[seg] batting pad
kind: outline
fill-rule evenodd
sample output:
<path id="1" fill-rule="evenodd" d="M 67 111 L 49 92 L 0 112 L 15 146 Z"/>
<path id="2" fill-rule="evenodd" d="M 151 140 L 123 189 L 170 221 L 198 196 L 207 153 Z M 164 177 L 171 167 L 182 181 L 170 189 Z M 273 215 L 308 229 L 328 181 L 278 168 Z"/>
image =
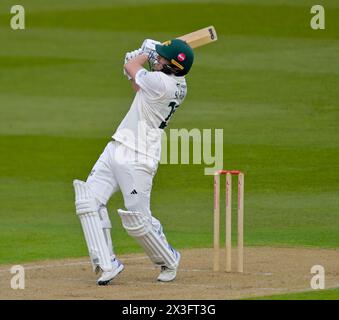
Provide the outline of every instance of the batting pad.
<path id="1" fill-rule="evenodd" d="M 94 197 L 91 191 L 88 187 L 85 182 L 78 180 L 74 180 L 73 184 L 75 191 L 75 200 L 76 212 L 80 219 L 86 242 L 90 256 L 93 268 L 94 271 L 98 265 L 103 271 L 108 271 L 112 269 L 112 265 L 110 257 L 110 252 L 106 242 L 104 233 L 98 211 L 98 206 Z"/>
<path id="2" fill-rule="evenodd" d="M 154 229 L 152 225 L 147 218 L 140 213 L 136 212 L 126 211 L 119 209 L 118 212 L 122 220 L 122 224 L 130 236 L 134 237 L 143 248 L 152 261 L 153 262 L 158 265 L 164 265 L 170 268 L 174 268 L 177 267 L 178 263 L 175 259 L 173 251 L 169 248 L 168 244 L 163 241 L 158 233 Z"/>

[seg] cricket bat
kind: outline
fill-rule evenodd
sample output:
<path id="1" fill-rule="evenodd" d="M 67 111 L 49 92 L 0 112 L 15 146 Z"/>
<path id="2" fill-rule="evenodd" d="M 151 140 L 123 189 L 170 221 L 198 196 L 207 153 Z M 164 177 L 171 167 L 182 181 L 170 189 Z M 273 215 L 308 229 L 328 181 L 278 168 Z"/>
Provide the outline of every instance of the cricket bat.
<path id="1" fill-rule="evenodd" d="M 206 45 L 217 40 L 217 34 L 215 29 L 213 25 L 208 27 L 204 28 L 185 35 L 178 37 L 178 39 L 180 39 L 188 43 L 193 49 L 201 46 Z"/>

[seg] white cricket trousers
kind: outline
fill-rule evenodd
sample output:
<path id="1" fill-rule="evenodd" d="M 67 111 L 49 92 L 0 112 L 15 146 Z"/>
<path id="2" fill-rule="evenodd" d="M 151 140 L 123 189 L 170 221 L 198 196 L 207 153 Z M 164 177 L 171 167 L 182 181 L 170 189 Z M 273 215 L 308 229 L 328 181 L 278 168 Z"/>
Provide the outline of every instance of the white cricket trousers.
<path id="1" fill-rule="evenodd" d="M 146 216 L 163 240 L 167 242 L 165 235 L 163 233 L 161 224 L 152 214 L 150 208 L 150 198 L 153 178 L 156 173 L 158 165 L 158 161 L 143 155 L 131 149 L 116 141 L 110 141 L 106 146 L 103 152 L 95 164 L 86 182 L 98 200 L 105 206 L 113 194 L 120 190 L 124 199 L 124 205 L 128 211 L 136 211 Z"/>

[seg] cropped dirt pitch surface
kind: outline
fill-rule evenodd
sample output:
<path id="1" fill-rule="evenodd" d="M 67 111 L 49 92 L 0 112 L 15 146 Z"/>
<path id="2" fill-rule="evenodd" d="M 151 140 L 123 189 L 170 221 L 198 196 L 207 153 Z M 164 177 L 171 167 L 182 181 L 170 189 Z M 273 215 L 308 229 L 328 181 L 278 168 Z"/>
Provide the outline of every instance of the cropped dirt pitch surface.
<path id="1" fill-rule="evenodd" d="M 222 272 L 216 273 L 212 271 L 212 249 L 197 249 L 181 250 L 182 258 L 179 272 L 176 281 L 169 283 L 160 283 L 156 281 L 159 269 L 154 267 L 144 254 L 134 254 L 124 255 L 120 257 L 125 266 L 125 270 L 109 285 L 105 287 L 98 287 L 95 282 L 96 277 L 87 258 L 46 261 L 23 264 L 25 268 L 25 290 L 13 290 L 10 286 L 11 279 L 10 266 L 0 266 L 0 299 L 145 299 L 195 299 L 233 299 L 311 290 L 310 284 L 312 276 L 311 269 L 313 265 L 322 265 L 325 269 L 325 288 L 339 287 L 339 250 L 325 249 L 285 248 L 251 247 L 245 249 L 245 266 L 243 274 Z M 233 251 L 233 262 L 236 262 L 236 251 Z"/>

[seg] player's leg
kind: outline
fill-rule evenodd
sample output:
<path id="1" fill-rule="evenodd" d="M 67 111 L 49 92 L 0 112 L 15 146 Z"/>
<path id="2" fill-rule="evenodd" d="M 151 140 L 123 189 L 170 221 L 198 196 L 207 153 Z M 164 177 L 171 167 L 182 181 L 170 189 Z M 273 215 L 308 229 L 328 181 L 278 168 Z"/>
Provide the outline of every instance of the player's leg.
<path id="1" fill-rule="evenodd" d="M 118 210 L 122 223 L 128 234 L 135 238 L 145 251 L 150 258 L 152 262 L 162 267 L 162 273 L 157 280 L 168 281 L 174 280 L 179 262 L 180 258 L 180 254 L 169 245 L 165 236 L 160 222 L 152 216 L 150 209 L 150 197 L 152 186 L 153 177 L 155 173 L 151 166 L 140 163 L 128 163 L 118 164 L 115 168 L 115 175 L 123 194 L 125 206 L 127 210 Z M 165 269 L 169 272 L 164 273 Z"/>
<path id="2" fill-rule="evenodd" d="M 90 174 L 87 179 L 86 183 L 93 193 L 95 197 L 99 203 L 98 211 L 104 233 L 105 239 L 110 252 L 111 258 L 113 261 L 115 257 L 111 237 L 111 222 L 107 210 L 106 205 L 111 196 L 119 189 L 110 165 L 110 151 L 113 147 L 111 143 L 109 143 L 95 164 Z"/>
<path id="3" fill-rule="evenodd" d="M 123 265 L 115 257 L 112 244 L 110 232 L 111 228 L 111 223 L 105 205 L 110 197 L 119 188 L 109 165 L 109 150 L 111 146 L 108 145 L 96 163 L 91 173 L 86 182 L 74 180 L 74 186 L 76 197 L 76 211 L 80 219 L 94 271 L 102 270 L 103 272 L 97 284 L 106 284 L 116 276 L 120 272 L 123 270 Z"/>

